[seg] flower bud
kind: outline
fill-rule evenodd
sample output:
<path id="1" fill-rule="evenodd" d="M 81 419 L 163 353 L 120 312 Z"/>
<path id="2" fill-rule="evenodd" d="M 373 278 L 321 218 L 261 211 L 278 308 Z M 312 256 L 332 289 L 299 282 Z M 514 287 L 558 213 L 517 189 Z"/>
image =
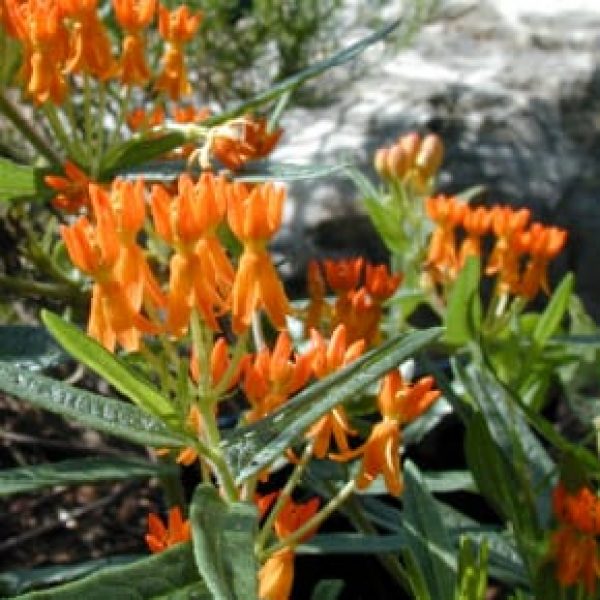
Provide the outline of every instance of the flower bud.
<path id="1" fill-rule="evenodd" d="M 384 148 L 381 148 L 376 151 L 374 158 L 374 167 L 376 171 L 381 178 L 387 179 L 390 175 L 387 164 L 388 149 Z"/>
<path id="2" fill-rule="evenodd" d="M 395 144 L 388 151 L 386 163 L 387 163 L 387 169 L 391 177 L 399 179 L 403 178 L 410 166 L 407 154 L 399 144 Z"/>
<path id="3" fill-rule="evenodd" d="M 414 166 L 417 154 L 421 145 L 421 136 L 416 132 L 411 132 L 411 133 L 404 135 L 399 138 L 397 143 L 404 151 L 407 157 L 407 163 L 409 168 Z"/>
<path id="4" fill-rule="evenodd" d="M 423 140 L 416 156 L 415 165 L 419 170 L 422 178 L 426 181 L 437 172 L 441 165 L 444 154 L 444 146 L 439 136 L 432 134 L 428 134 Z"/>

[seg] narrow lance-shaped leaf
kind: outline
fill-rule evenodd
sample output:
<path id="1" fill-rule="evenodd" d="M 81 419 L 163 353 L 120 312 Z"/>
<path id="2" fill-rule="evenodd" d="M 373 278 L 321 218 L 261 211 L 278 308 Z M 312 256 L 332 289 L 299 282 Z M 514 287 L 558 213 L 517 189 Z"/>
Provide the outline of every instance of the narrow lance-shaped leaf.
<path id="1" fill-rule="evenodd" d="M 203 586 L 194 563 L 191 543 L 183 543 L 160 553 L 130 564 L 108 568 L 77 581 L 43 591 L 34 592 L 16 597 L 20 600 L 99 600 L 129 598 L 139 600 L 156 600 L 176 597 L 177 590 L 194 584 L 196 600 L 213 600 L 210 592 Z"/>
<path id="2" fill-rule="evenodd" d="M 403 521 L 403 527 L 406 533 L 408 545 L 425 578 L 430 596 L 432 600 L 452 600 L 455 588 L 457 568 L 454 550 L 449 533 L 446 529 L 436 503 L 427 489 L 423 478 L 415 465 L 410 461 L 406 461 L 404 465 L 405 483 Z"/>
<path id="3" fill-rule="evenodd" d="M 438 327 L 427 330 L 413 332 L 393 338 L 327 378 L 315 383 L 292 399 L 276 412 L 257 423 L 233 432 L 223 444 L 228 461 L 236 474 L 238 483 L 257 473 L 276 458 L 288 447 L 298 440 L 309 426 L 337 405 L 372 384 L 388 372 L 397 367 L 401 362 L 438 338 L 441 332 Z"/>
<path id="4" fill-rule="evenodd" d="M 176 466 L 159 463 L 151 463 L 137 459 L 129 458 L 110 458 L 88 457 L 79 459 L 70 459 L 55 463 L 35 465 L 11 469 L 0 470 L 0 496 L 6 496 L 11 494 L 29 492 L 51 486 L 76 485 L 108 480 L 118 480 L 167 475 L 171 475 L 177 471 Z"/>
<path id="5" fill-rule="evenodd" d="M 68 355 L 60 348 L 43 327 L 22 325 L 5 325 L 0 327 L 0 360 L 17 366 L 34 370 L 44 369 L 61 363 L 68 359 Z"/>
<path id="6" fill-rule="evenodd" d="M 178 447 L 187 445 L 184 437 L 169 430 L 163 422 L 133 405 L 72 387 L 45 376 L 21 369 L 0 361 L 0 390 L 44 409 L 78 421 L 82 424 L 107 434 L 116 436 L 139 444 L 159 447 L 163 446 Z"/>
<path id="7" fill-rule="evenodd" d="M 537 324 L 533 333 L 533 338 L 538 346 L 543 346 L 550 337 L 555 334 L 568 309 L 570 299 L 574 284 L 574 278 L 572 273 L 568 273 L 563 279 L 558 287 L 554 292 L 546 308 L 542 314 Z"/>
<path id="8" fill-rule="evenodd" d="M 133 372 L 113 354 L 73 325 L 52 312 L 44 310 L 41 316 L 42 320 L 55 339 L 75 358 L 83 363 L 99 375 L 106 379 L 113 386 L 144 410 L 165 420 L 173 419 L 174 411 L 171 403 L 154 388 L 152 384 Z"/>
<path id="9" fill-rule="evenodd" d="M 257 600 L 257 565 L 254 553 L 254 541 L 258 524 L 257 510 L 254 505 L 240 502 L 229 504 L 225 503 L 215 488 L 207 483 L 196 487 L 190 510 L 190 516 L 192 525 L 195 560 L 202 577 L 216 600 Z"/>
<path id="10" fill-rule="evenodd" d="M 25 165 L 21 165 L 4 158 L 0 158 L 0 201 L 9 201 L 27 198 L 30 199 L 45 200 L 51 196 L 50 190 L 44 186 L 43 179 L 44 171 L 40 169 Z"/>

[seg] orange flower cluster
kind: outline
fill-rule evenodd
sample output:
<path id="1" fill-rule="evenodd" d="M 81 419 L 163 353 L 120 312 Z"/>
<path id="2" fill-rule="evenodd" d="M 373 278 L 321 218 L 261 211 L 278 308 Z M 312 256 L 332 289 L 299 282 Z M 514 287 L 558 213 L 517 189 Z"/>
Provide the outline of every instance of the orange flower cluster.
<path id="1" fill-rule="evenodd" d="M 167 294 L 162 292 L 148 265 L 138 239 L 146 215 L 146 196 L 143 182 L 114 181 L 109 192 L 94 184 L 89 186 L 94 219 L 82 217 L 71 226 L 62 226 L 61 232 L 71 258 L 75 265 L 94 279 L 91 311 L 88 332 L 112 351 L 117 342 L 128 351 L 137 350 L 141 333 L 155 333 L 166 330 L 170 335 L 183 336 L 187 330 L 192 310 L 196 309 L 213 330 L 219 330 L 218 318 L 231 311 L 233 330 L 238 334 L 249 328 L 253 312 L 263 307 L 274 325 L 283 330 L 290 309 L 283 287 L 267 251 L 267 243 L 280 227 L 285 190 L 267 184 L 250 187 L 206 172 L 195 182 L 186 174 L 179 178 L 176 194 L 172 195 L 163 186 L 153 185 L 150 204 L 156 234 L 173 249 L 169 265 L 169 282 Z M 226 220 L 244 247 L 236 272 L 217 235 L 217 230 Z M 153 309 L 166 309 L 165 323 L 152 322 L 140 313 L 144 306 Z"/>
<path id="2" fill-rule="evenodd" d="M 145 205 L 144 186 L 142 180 L 135 182 L 115 181 L 109 193 L 93 183 L 89 188 L 93 212 L 93 222 L 84 216 L 79 218 L 72 226 L 61 226 L 61 234 L 71 259 L 78 268 L 93 278 L 92 302 L 88 324 L 88 333 L 112 352 L 117 342 L 128 351 L 138 350 L 141 333 L 157 333 L 159 328 L 141 313 L 144 302 L 155 308 L 164 307 L 165 299 L 148 265 L 143 252 L 135 241 L 145 220 Z"/>
<path id="3" fill-rule="evenodd" d="M 184 521 L 180 506 L 176 506 L 169 509 L 168 522 L 166 526 L 159 516 L 153 513 L 148 514 L 148 532 L 145 537 L 146 542 L 149 548 L 152 553 L 159 553 L 174 545 L 191 540 L 191 527 L 189 519 Z"/>
<path id="4" fill-rule="evenodd" d="M 290 596 L 292 588 L 294 575 L 294 546 L 285 546 L 267 559 L 259 571 L 259 600 L 287 600 Z M 274 525 L 276 534 L 279 539 L 284 539 L 301 527 L 315 515 L 319 507 L 319 501 L 316 497 L 303 504 L 296 503 L 289 499 L 283 506 L 276 518 Z M 305 541 L 316 532 L 311 531 L 299 541 Z M 275 495 L 268 495 L 268 503 L 273 501 Z"/>
<path id="5" fill-rule="evenodd" d="M 278 128 L 271 132 L 267 128 L 267 120 L 263 118 L 253 118 L 248 115 L 239 122 L 239 132 L 235 135 L 219 135 L 215 137 L 211 150 L 215 157 L 228 168 L 232 170 L 238 170 L 249 161 L 267 157 L 279 141 L 283 133 L 282 129 Z"/>
<path id="6" fill-rule="evenodd" d="M 358 489 L 366 489 L 381 473 L 390 494 L 398 496 L 403 492 L 403 483 L 400 462 L 401 428 L 425 412 L 440 395 L 440 391 L 432 389 L 435 382 L 432 377 L 424 377 L 413 384 L 404 381 L 398 370 L 391 372 L 383 379 L 378 398 L 378 404 L 382 420 L 373 427 L 369 437 L 363 445 L 354 450 L 348 450 L 332 456 L 335 460 L 346 461 L 361 456 L 362 462 L 356 481 Z"/>
<path id="7" fill-rule="evenodd" d="M 566 231 L 556 227 L 546 227 L 539 223 L 530 223 L 530 211 L 526 209 L 515 210 L 506 206 L 480 207 L 474 208 L 454 197 L 440 195 L 426 199 L 426 212 L 436 225 L 431 237 L 426 264 L 433 281 L 443 284 L 453 281 L 469 256 L 481 256 L 483 237 L 491 233 L 496 239 L 486 267 L 486 274 L 497 276 L 498 291 L 503 294 L 509 293 L 529 299 L 533 298 L 542 290 L 549 295 L 547 269 L 550 261 L 556 257 L 565 245 L 567 235 Z M 460 240 L 457 232 L 460 228 Z"/>
<path id="8" fill-rule="evenodd" d="M 76 213 L 83 209 L 88 209 L 90 205 L 89 186 L 92 182 L 84 172 L 72 162 L 67 160 L 64 165 L 64 170 L 65 176 L 51 175 L 45 176 L 44 180 L 47 186 L 57 191 L 59 193 L 53 198 L 52 203 L 55 208 L 71 213 Z"/>
<path id="9" fill-rule="evenodd" d="M 385 265 L 372 265 L 359 258 L 354 259 L 328 260 L 323 261 L 324 274 L 316 261 L 310 261 L 308 269 L 308 288 L 310 300 L 305 326 L 307 331 L 314 327 L 319 330 L 323 320 L 330 320 L 332 330 L 339 324 L 344 324 L 349 341 L 364 340 L 369 347 L 379 342 L 379 325 L 382 314 L 383 303 L 392 296 L 402 281 L 402 274 L 391 274 Z M 337 297 L 332 307 L 325 300 L 326 288 L 325 281 Z"/>
<path id="10" fill-rule="evenodd" d="M 124 33 L 121 51 L 118 59 L 113 56 L 112 45 L 108 30 L 99 18 L 97 0 L 3 0 L 0 23 L 8 35 L 19 40 L 24 48 L 21 75 L 26 91 L 38 105 L 50 101 L 58 105 L 63 102 L 68 90 L 66 75 L 87 74 L 101 81 L 116 78 L 125 85 L 145 86 L 152 76 L 145 57 L 145 29 L 151 25 L 156 13 L 156 0 L 112 0 L 115 16 Z M 196 33 L 201 21 L 201 14 L 192 15 L 185 5 L 171 12 L 161 6 L 159 10 L 159 31 L 165 43 L 162 72 L 157 77 L 156 88 L 175 100 L 190 92 L 182 49 L 184 44 Z"/>
<path id="11" fill-rule="evenodd" d="M 598 548 L 597 537 L 600 533 L 600 500 L 590 488 L 584 486 L 573 492 L 569 491 L 561 481 L 553 492 L 553 510 L 559 522 L 559 528 L 553 533 L 551 541 L 551 555 L 556 564 L 556 576 L 561 586 L 566 587 L 579 583 L 583 583 L 589 595 L 594 596 L 598 579 L 600 575 L 600 559 L 598 555 Z"/>
<path id="12" fill-rule="evenodd" d="M 414 188 L 417 193 L 422 193 L 428 189 L 432 179 L 437 173 L 443 160 L 444 150 L 443 143 L 437 135 L 429 134 L 422 138 L 416 131 L 399 137 L 395 144 L 387 148 L 381 148 L 376 151 L 374 159 L 375 170 L 383 179 L 401 182 Z"/>

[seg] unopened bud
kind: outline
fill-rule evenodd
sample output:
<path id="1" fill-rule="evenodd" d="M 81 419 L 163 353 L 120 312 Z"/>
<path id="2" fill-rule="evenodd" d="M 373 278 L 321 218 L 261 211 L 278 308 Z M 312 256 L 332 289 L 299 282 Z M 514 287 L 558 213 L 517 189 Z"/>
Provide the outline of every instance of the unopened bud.
<path id="1" fill-rule="evenodd" d="M 389 149 L 387 156 L 387 169 L 391 177 L 399 179 L 402 179 L 410 166 L 407 155 L 403 148 L 398 143 Z"/>
<path id="2" fill-rule="evenodd" d="M 387 157 L 389 152 L 387 148 L 381 148 L 376 151 L 374 158 L 374 167 L 379 176 L 385 179 L 390 178 L 390 173 L 388 169 Z"/>
<path id="3" fill-rule="evenodd" d="M 409 168 L 414 166 L 417 154 L 421 145 L 421 136 L 416 132 L 411 132 L 411 133 L 401 136 L 398 140 L 397 144 L 402 148 L 406 155 Z"/>
<path id="4" fill-rule="evenodd" d="M 422 178 L 427 180 L 434 175 L 439 169 L 443 160 L 444 152 L 444 146 L 438 135 L 433 134 L 429 134 L 423 139 L 416 158 L 415 165 L 419 170 Z"/>

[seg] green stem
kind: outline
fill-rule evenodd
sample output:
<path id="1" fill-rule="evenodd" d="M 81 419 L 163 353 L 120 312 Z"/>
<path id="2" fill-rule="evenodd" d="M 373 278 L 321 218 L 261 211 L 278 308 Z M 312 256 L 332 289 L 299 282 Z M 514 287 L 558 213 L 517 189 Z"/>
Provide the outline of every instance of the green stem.
<path id="1" fill-rule="evenodd" d="M 305 448 L 302 456 L 300 460 L 296 465 L 292 473 L 278 497 L 255 541 L 255 555 L 260 554 L 266 542 L 278 515 L 289 499 L 294 489 L 300 480 L 309 461 L 312 456 L 313 450 L 313 444 L 309 443 Z"/>
<path id="2" fill-rule="evenodd" d="M 76 156 L 76 148 L 68 136 L 60 119 L 60 117 L 54 105 L 48 102 L 43 105 L 42 109 L 51 127 L 54 134 L 65 152 L 69 156 Z"/>
<path id="3" fill-rule="evenodd" d="M 87 296 L 81 292 L 76 295 L 73 288 L 61 284 L 41 282 L 17 278 L 0 274 L 0 289 L 10 292 L 25 295 L 31 295 L 54 300 L 65 300 L 77 306 L 83 306 L 87 301 Z"/>
<path id="4" fill-rule="evenodd" d="M 104 82 L 98 81 L 99 99 L 98 114 L 96 118 L 96 126 L 97 130 L 96 143 L 95 159 L 93 162 L 92 176 L 96 179 L 98 177 L 104 149 L 104 119 L 106 107 L 106 86 Z"/>
<path id="5" fill-rule="evenodd" d="M 318 512 L 290 535 L 284 538 L 266 550 L 259 556 L 261 562 L 263 562 L 276 552 L 286 547 L 294 547 L 308 534 L 318 528 L 322 522 L 323 522 L 346 501 L 355 489 L 356 484 L 354 478 L 343 486 L 336 495 L 328 503 L 325 507 Z"/>
<path id="6" fill-rule="evenodd" d="M 22 115 L 9 99 L 5 95 L 3 90 L 0 90 L 0 110 L 39 153 L 46 158 L 51 165 L 59 168 L 62 162 L 60 157 L 55 151 L 40 135 Z"/>
<path id="7" fill-rule="evenodd" d="M 96 154 L 93 141 L 93 130 L 91 98 L 90 79 L 87 73 L 84 73 L 83 82 L 84 80 L 84 120 L 85 142 L 88 154 L 91 156 L 95 156 Z"/>

